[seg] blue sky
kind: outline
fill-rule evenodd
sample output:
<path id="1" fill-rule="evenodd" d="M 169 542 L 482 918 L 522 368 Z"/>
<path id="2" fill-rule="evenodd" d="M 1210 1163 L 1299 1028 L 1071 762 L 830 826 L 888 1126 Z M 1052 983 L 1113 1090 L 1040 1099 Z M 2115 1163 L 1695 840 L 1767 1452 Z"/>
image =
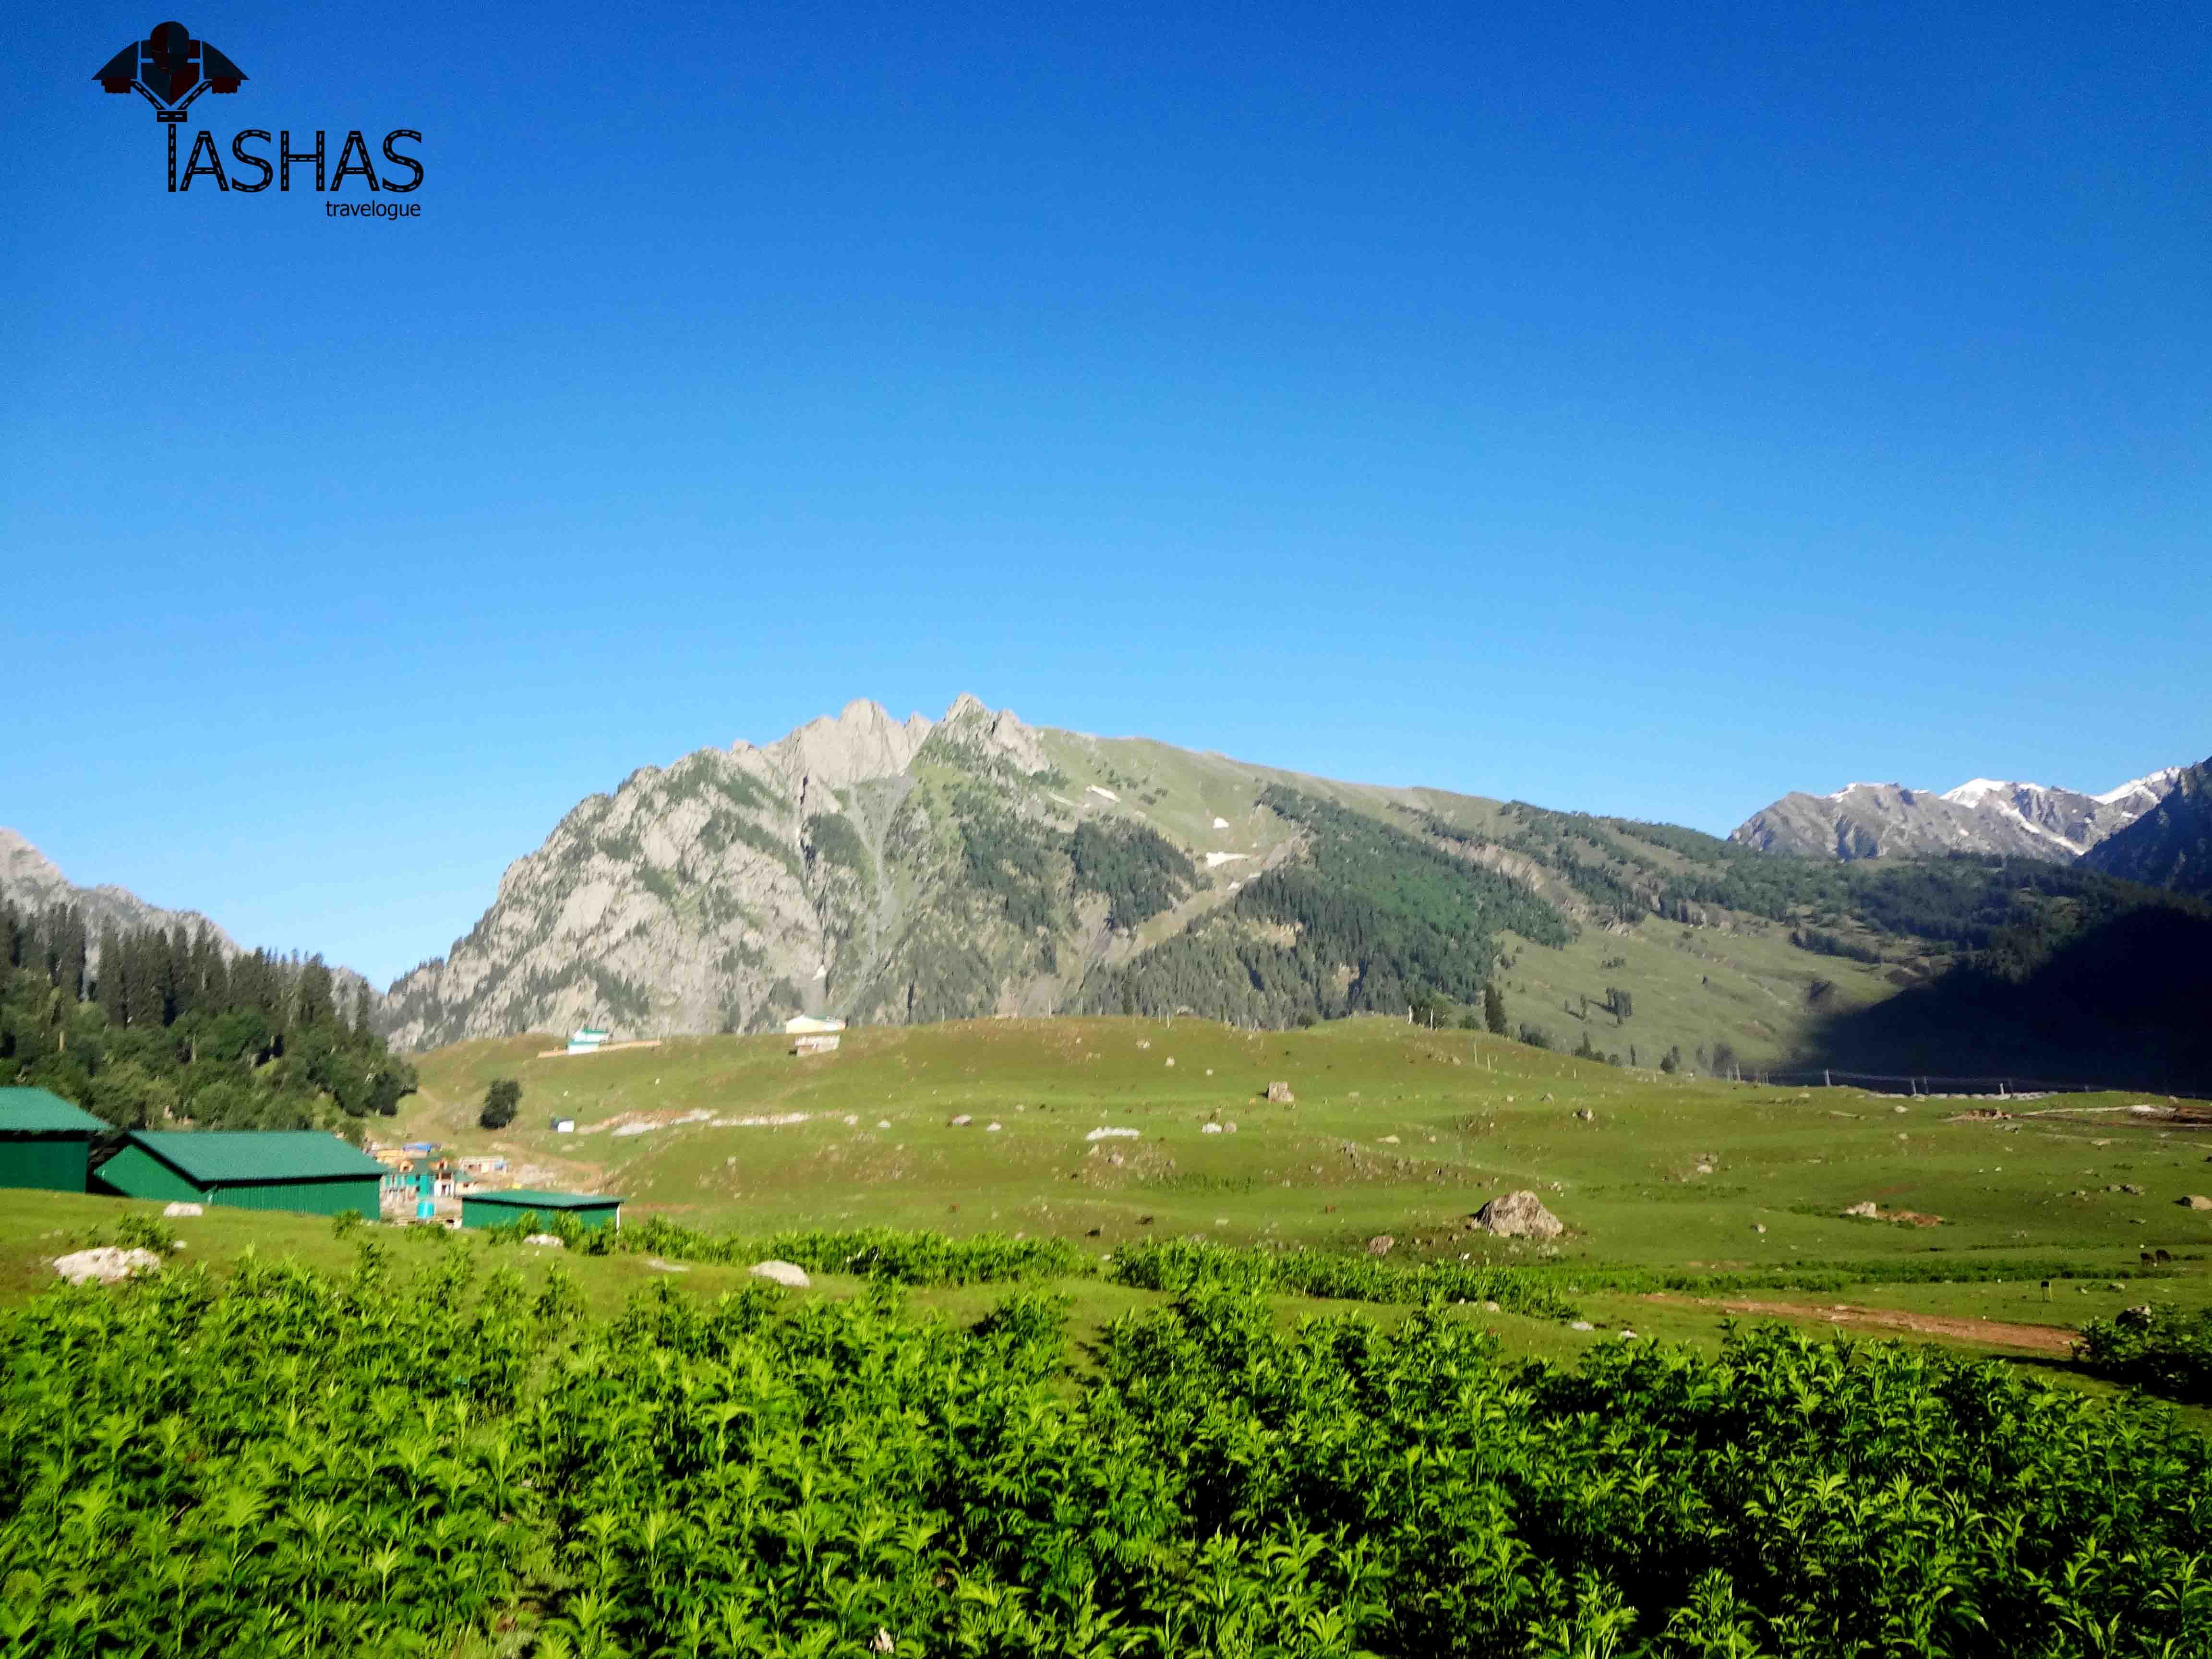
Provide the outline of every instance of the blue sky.
<path id="1" fill-rule="evenodd" d="M 935 714 L 965 689 L 1036 722 L 1148 736 L 1340 777 L 1426 784 L 1725 830 L 1784 790 L 1889 777 L 1942 788 L 1977 773 L 2097 787 L 2212 749 L 2212 29 L 2203 7 L 960 6 L 483 8 L 398 3 L 363 9 L 204 4 L 181 15 L 252 78 L 194 106 L 195 129 L 420 130 L 426 175 L 410 223 L 331 220 L 313 191 L 167 194 L 160 129 L 140 99 L 103 97 L 91 75 L 157 15 L 104 3 L 15 7 L 0 238 L 0 647 L 10 671 L 0 814 L 72 876 L 209 910 L 246 942 L 319 950 L 383 979 L 446 947 L 576 799 L 698 746 L 773 737 L 858 695 Z"/>

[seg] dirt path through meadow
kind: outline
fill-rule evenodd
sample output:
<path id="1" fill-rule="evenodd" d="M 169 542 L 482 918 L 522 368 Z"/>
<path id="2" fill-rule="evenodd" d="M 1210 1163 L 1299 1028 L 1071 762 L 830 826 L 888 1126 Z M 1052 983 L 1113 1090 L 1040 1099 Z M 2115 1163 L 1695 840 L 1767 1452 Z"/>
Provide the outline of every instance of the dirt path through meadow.
<path id="1" fill-rule="evenodd" d="M 2061 1357 L 2070 1354 L 2075 1333 L 2060 1327 L 2004 1322 L 1976 1318 L 1947 1317 L 1846 1304 L 1820 1305 L 1768 1301 L 1686 1297 L 1663 1292 L 1649 1293 L 1645 1299 L 1663 1302 L 1689 1302 L 1746 1315 L 1816 1320 L 1833 1324 L 1902 1331 L 1967 1342 L 2014 1347 Z"/>

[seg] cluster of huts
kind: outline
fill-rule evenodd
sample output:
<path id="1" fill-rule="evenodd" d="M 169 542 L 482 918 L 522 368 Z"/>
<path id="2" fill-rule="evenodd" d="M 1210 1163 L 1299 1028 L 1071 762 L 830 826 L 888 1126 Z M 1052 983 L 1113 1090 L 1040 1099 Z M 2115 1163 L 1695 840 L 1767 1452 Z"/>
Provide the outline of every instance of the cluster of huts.
<path id="1" fill-rule="evenodd" d="M 0 1188 L 33 1188 L 328 1215 L 353 1210 L 369 1220 L 380 1218 L 386 1190 L 418 1191 L 411 1166 L 404 1172 L 325 1132 L 128 1130 L 119 1135 L 105 1121 L 42 1088 L 0 1088 Z M 495 1226 L 528 1212 L 567 1215 L 583 1226 L 619 1225 L 619 1198 L 500 1188 L 460 1193 L 461 1226 Z"/>

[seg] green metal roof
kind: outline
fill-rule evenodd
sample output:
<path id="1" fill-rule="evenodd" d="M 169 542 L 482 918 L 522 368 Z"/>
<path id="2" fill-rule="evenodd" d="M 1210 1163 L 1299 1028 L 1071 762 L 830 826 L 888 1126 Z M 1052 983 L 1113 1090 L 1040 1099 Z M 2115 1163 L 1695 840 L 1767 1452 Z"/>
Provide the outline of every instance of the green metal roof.
<path id="1" fill-rule="evenodd" d="M 619 1205 L 623 1200 L 615 1196 L 551 1192 L 518 1188 L 463 1194 L 464 1202 L 492 1202 L 520 1208 L 548 1211 L 572 1210 Z"/>
<path id="2" fill-rule="evenodd" d="M 0 1134 L 13 1133 L 47 1133 L 76 1132 L 96 1133 L 106 1131 L 110 1125 L 43 1088 L 0 1087 Z"/>
<path id="3" fill-rule="evenodd" d="M 128 1139 L 202 1186 L 386 1175 L 386 1166 L 332 1134 L 320 1132 L 132 1132 Z"/>

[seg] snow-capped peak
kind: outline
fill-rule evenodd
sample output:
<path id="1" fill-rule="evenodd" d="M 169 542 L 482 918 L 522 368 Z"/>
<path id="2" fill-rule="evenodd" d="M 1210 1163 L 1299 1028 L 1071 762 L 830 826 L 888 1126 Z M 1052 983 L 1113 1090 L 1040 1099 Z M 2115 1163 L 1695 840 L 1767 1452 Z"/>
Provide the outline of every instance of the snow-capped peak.
<path id="1" fill-rule="evenodd" d="M 2042 787 L 2035 784 L 1984 778 L 1975 778 L 1942 793 L 1942 799 L 1971 808 L 1976 806 L 1992 795 L 2008 794 L 2021 789 L 2039 790 Z"/>
<path id="2" fill-rule="evenodd" d="M 2184 769 L 2178 766 L 2171 766 L 2130 781 L 2094 798 L 2101 804 L 2113 805 L 2139 794 L 2149 796 L 2154 801 L 2161 800 L 2170 793 Z"/>

